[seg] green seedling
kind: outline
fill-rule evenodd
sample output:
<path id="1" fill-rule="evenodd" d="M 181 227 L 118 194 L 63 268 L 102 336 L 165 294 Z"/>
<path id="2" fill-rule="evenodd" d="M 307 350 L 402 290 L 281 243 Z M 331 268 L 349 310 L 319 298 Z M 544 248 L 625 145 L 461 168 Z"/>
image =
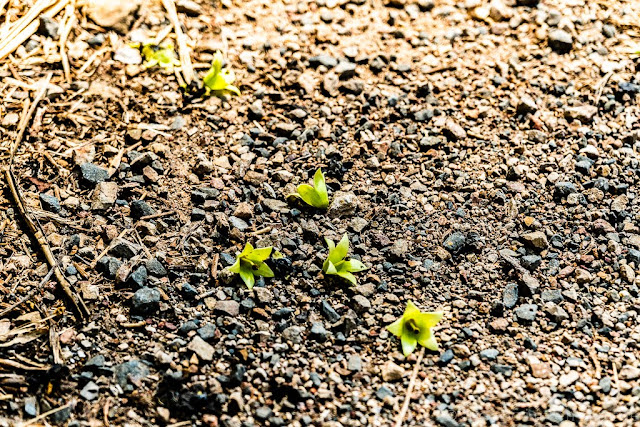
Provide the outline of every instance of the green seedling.
<path id="1" fill-rule="evenodd" d="M 329 253 L 327 258 L 323 264 L 323 272 L 328 275 L 337 275 L 345 279 L 355 286 L 357 283 L 357 278 L 351 273 L 363 271 L 367 268 L 363 263 L 355 259 L 345 260 L 349 249 L 349 242 L 347 234 L 345 234 L 336 246 L 332 239 L 325 238 L 326 242 L 329 249 Z"/>
<path id="2" fill-rule="evenodd" d="M 141 52 L 145 60 L 143 64 L 147 69 L 155 66 L 159 66 L 164 69 L 173 70 L 174 67 L 180 66 L 180 62 L 177 57 L 172 44 L 166 44 L 165 46 L 161 46 L 151 43 L 147 43 L 142 46 Z"/>
<path id="3" fill-rule="evenodd" d="M 297 187 L 297 193 L 291 194 L 290 197 L 302 199 L 305 203 L 317 208 L 324 209 L 329 206 L 328 194 L 324 176 L 320 168 L 314 173 L 313 186 L 306 184 L 302 184 Z"/>
<path id="4" fill-rule="evenodd" d="M 239 274 L 249 290 L 251 290 L 255 284 L 255 276 L 274 277 L 274 273 L 264 261 L 269 258 L 273 249 L 272 247 L 259 248 L 255 248 L 249 243 L 247 243 L 242 252 L 237 255 L 236 261 L 229 269 L 229 271 Z"/>
<path id="5" fill-rule="evenodd" d="M 430 350 L 434 351 L 438 351 L 438 345 L 433 334 L 432 329 L 443 317 L 443 312 L 421 312 L 410 300 L 401 318 L 387 326 L 387 330 L 400 339 L 405 357 L 411 354 L 416 348 L 418 344 Z"/>
<path id="6" fill-rule="evenodd" d="M 240 96 L 240 90 L 232 84 L 235 80 L 235 73 L 231 69 L 222 67 L 223 63 L 223 57 L 221 52 L 217 51 L 214 56 L 210 70 L 208 71 L 203 80 L 204 86 L 206 91 L 205 95 L 208 96 L 212 93 L 217 96 L 233 93 Z"/>

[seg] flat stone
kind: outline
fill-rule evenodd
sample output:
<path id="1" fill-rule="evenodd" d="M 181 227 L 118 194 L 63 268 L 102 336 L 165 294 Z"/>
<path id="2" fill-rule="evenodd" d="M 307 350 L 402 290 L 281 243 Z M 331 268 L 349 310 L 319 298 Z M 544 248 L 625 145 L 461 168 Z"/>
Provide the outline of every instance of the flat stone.
<path id="1" fill-rule="evenodd" d="M 115 203 L 117 199 L 118 193 L 119 188 L 117 183 L 113 182 L 101 182 L 97 184 L 95 189 L 93 193 L 92 202 L 91 206 L 92 210 L 105 210 L 111 208 Z"/>
<path id="2" fill-rule="evenodd" d="M 513 308 L 516 304 L 518 299 L 518 285 L 515 283 L 510 283 L 505 286 L 503 293 L 503 298 L 502 298 L 504 307 L 509 309 Z"/>
<path id="3" fill-rule="evenodd" d="M 289 341 L 295 344 L 300 344 L 303 340 L 303 336 L 304 328 L 297 326 L 291 326 L 282 331 L 282 336 L 285 341 Z"/>
<path id="4" fill-rule="evenodd" d="M 347 361 L 347 369 L 352 372 L 360 372 L 362 369 L 362 359 L 357 355 L 350 355 Z"/>
<path id="5" fill-rule="evenodd" d="M 333 199 L 329 207 L 328 211 L 328 215 L 332 218 L 347 216 L 354 214 L 358 208 L 360 204 L 359 198 L 352 192 L 343 192 L 339 191 L 334 194 Z"/>
<path id="6" fill-rule="evenodd" d="M 401 379 L 405 373 L 405 369 L 401 367 L 392 361 L 388 361 L 382 366 L 381 371 L 382 377 L 384 381 L 395 381 Z"/>
<path id="7" fill-rule="evenodd" d="M 109 176 L 107 169 L 103 168 L 92 163 L 84 163 L 80 165 L 81 179 L 86 183 L 90 184 L 95 185 L 107 180 Z"/>
<path id="8" fill-rule="evenodd" d="M 150 373 L 148 365 L 144 362 L 138 359 L 134 359 L 115 366 L 115 377 L 118 384 L 121 388 L 126 389 L 129 382 L 133 383 L 138 382 L 147 377 Z"/>
<path id="9" fill-rule="evenodd" d="M 121 33 L 126 33 L 129 29 L 132 23 L 136 17 L 136 13 L 140 6 L 141 0 L 88 0 L 85 11 L 91 20 L 102 27 L 115 30 Z"/>
<path id="10" fill-rule="evenodd" d="M 462 233 L 457 231 L 452 233 L 447 237 L 443 243 L 443 247 L 448 251 L 452 253 L 457 253 L 461 251 L 464 247 L 466 243 L 466 236 Z"/>
<path id="11" fill-rule="evenodd" d="M 640 378 L 640 368 L 629 365 L 624 365 L 621 369 L 619 375 L 621 379 L 626 380 L 635 380 L 639 378 Z"/>
<path id="12" fill-rule="evenodd" d="M 118 257 L 126 259 L 130 259 L 136 255 L 142 250 L 141 246 L 127 240 L 123 238 L 118 238 L 113 244 L 110 250 L 109 249 L 109 254 Z"/>
<path id="13" fill-rule="evenodd" d="M 55 213 L 59 213 L 61 209 L 60 201 L 54 196 L 44 193 L 40 193 L 39 198 L 42 208 L 47 211 Z"/>
<path id="14" fill-rule="evenodd" d="M 89 401 L 95 400 L 99 395 L 99 393 L 100 389 L 98 385 L 92 381 L 91 381 L 85 385 L 80 392 L 80 396 Z"/>
<path id="15" fill-rule="evenodd" d="M 544 232 L 540 231 L 535 231 L 537 232 L 532 232 L 524 234 L 520 237 L 531 247 L 541 251 L 548 248 L 548 241 L 546 236 Z"/>
<path id="16" fill-rule="evenodd" d="M 590 105 L 582 105 L 584 106 L 566 107 L 564 110 L 564 115 L 566 119 L 571 120 L 576 120 L 582 123 L 587 124 L 591 122 L 597 113 L 597 107 Z"/>
<path id="17" fill-rule="evenodd" d="M 198 356 L 200 360 L 207 361 L 212 361 L 215 350 L 215 348 L 211 345 L 202 339 L 200 336 L 196 335 L 188 345 L 187 348 L 192 351 Z"/>
<path id="18" fill-rule="evenodd" d="M 573 370 L 568 373 L 560 376 L 559 381 L 559 386 L 563 388 L 566 388 L 579 380 L 579 373 Z"/>
<path id="19" fill-rule="evenodd" d="M 216 302 L 215 309 L 216 312 L 233 317 L 238 316 L 240 309 L 240 305 L 238 302 L 231 300 L 222 300 Z"/>
<path id="20" fill-rule="evenodd" d="M 522 323 L 528 323 L 534 321 L 536 317 L 538 308 L 537 304 L 524 304 L 515 309 L 515 314 L 518 321 Z"/>

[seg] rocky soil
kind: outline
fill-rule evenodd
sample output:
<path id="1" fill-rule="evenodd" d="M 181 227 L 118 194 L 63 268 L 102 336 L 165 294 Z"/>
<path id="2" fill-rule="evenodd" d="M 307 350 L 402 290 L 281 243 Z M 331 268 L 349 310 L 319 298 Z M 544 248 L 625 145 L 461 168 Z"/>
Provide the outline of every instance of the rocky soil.
<path id="1" fill-rule="evenodd" d="M 397 339 L 383 328 L 400 316 L 409 299 L 425 310 L 444 310 L 445 316 L 435 330 L 441 351 L 425 355 L 404 425 L 479 426 L 497 425 L 628 426 L 640 424 L 640 299 L 640 182 L 639 65 L 634 56 L 640 33 L 640 4 L 633 1 L 537 0 L 497 1 L 408 0 L 188 1 L 177 2 L 180 17 L 193 44 L 195 70 L 202 77 L 217 49 L 223 50 L 243 95 L 226 99 L 191 100 L 182 95 L 175 73 L 141 67 L 139 52 L 127 43 L 152 39 L 170 24 L 161 4 L 128 2 L 123 14 L 83 9 L 69 37 L 68 52 L 74 79 L 66 84 L 57 52 L 60 22 L 52 19 L 0 66 L 2 162 L 6 164 L 25 99 L 33 97 L 36 82 L 51 70 L 54 79 L 16 156 L 16 175 L 32 212 L 38 218 L 67 278 L 83 297 L 92 315 L 81 324 L 67 308 L 53 278 L 38 286 L 48 269 L 2 181 L 0 214 L 0 425 L 11 425 L 57 408 L 46 421 L 66 425 L 391 426 L 405 397 L 416 355 L 404 359 Z M 277 277 L 259 280 L 252 292 L 226 270 L 246 242 L 278 248 L 285 258 L 270 262 Z M 324 236 L 337 240 L 347 231 L 354 256 L 369 266 L 356 287 L 323 277 Z M 326 173 L 332 206 L 325 212 L 285 202 L 297 184 L 308 182 L 319 166 Z M 50 343 L 59 339 L 61 354 L 53 356 Z"/>

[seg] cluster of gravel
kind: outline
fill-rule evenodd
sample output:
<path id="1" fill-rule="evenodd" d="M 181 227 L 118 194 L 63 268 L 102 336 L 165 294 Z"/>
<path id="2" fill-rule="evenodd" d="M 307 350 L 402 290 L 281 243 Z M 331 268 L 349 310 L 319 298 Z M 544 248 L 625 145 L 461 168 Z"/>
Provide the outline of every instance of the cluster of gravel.
<path id="1" fill-rule="evenodd" d="M 415 356 L 402 357 L 398 341 L 385 330 L 411 300 L 424 310 L 442 309 L 446 315 L 435 330 L 441 352 L 426 354 L 405 425 L 479 426 L 490 425 L 633 425 L 638 423 L 640 246 L 638 72 L 629 50 L 638 9 L 632 1 L 616 7 L 583 1 L 404 1 L 375 2 L 322 0 L 278 3 L 251 0 L 241 5 L 223 1 L 220 8 L 189 1 L 177 2 L 188 34 L 195 41 L 194 63 L 207 63 L 223 47 L 243 95 L 230 99 L 184 100 L 173 74 L 144 69 L 126 44 L 117 45 L 87 81 L 56 82 L 39 127 L 31 131 L 29 142 L 36 152 L 52 152 L 55 164 L 19 153 L 16 170 L 65 272 L 91 308 L 92 318 L 81 326 L 69 314 L 56 318 L 66 368 L 57 365 L 14 390 L 17 399 L 0 402 L 6 420 L 26 419 L 71 402 L 47 420 L 83 426 L 106 419 L 112 424 L 166 425 L 184 421 L 197 425 L 249 426 L 254 425 L 391 425 L 403 402 Z M 19 277 L 36 282 L 47 273 L 42 261 L 30 262 L 28 245 L 9 200 L 1 199 L 0 223 L 10 220 L 0 250 L 0 281 Z M 279 249 L 285 257 L 269 262 L 277 277 L 258 280 L 252 292 L 226 270 L 246 241 Z M 353 287 L 321 276 L 325 237 L 336 239 L 349 232 L 352 255 L 370 267 Z M 326 213 L 285 202 L 286 196 L 320 167 L 326 174 L 332 204 Z M 137 22 L 123 18 L 115 23 L 123 41 L 157 33 L 165 24 L 162 9 L 150 6 Z M 76 29 L 71 60 L 81 62 L 108 42 L 92 26 Z M 9 360 L 22 350 L 34 360 L 51 366 L 50 351 L 31 343 L 0 351 Z M 50 283 L 36 299 L 51 309 L 60 303 Z M 26 43 L 48 45 L 54 26 L 44 21 L 40 34 Z M 8 136 L 15 132 L 17 105 L 2 120 Z M 81 108 L 65 112 L 80 92 Z M 17 300 L 29 289 L 19 285 L 13 298 Z M 11 327 L 22 322 L 13 312 Z M 36 75 L 50 66 L 36 65 Z M 29 95 L 18 89 L 12 98 Z"/>

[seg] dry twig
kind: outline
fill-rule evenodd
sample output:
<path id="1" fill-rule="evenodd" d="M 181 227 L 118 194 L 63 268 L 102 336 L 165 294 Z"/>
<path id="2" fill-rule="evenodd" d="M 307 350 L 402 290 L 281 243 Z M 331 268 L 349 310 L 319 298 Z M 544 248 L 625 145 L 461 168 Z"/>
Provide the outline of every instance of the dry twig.
<path id="1" fill-rule="evenodd" d="M 425 349 L 426 348 L 422 347 L 417 360 L 415 364 L 409 384 L 406 393 L 404 402 L 400 412 L 399 413 L 396 420 L 395 427 L 401 427 L 404 419 L 408 410 L 415 383 L 420 366 L 425 353 Z"/>
<path id="2" fill-rule="evenodd" d="M 183 33 L 180 21 L 177 12 L 174 0 L 163 0 L 163 4 L 168 13 L 171 22 L 175 31 L 179 53 L 182 73 L 185 82 L 188 86 L 195 78 L 190 55 L 190 50 L 187 44 L 187 36 Z"/>
<path id="3" fill-rule="evenodd" d="M 39 0 L 28 12 L 28 13 L 13 24 L 9 29 L 7 34 L 3 36 L 0 42 L 0 60 L 2 60 L 16 50 L 19 46 L 36 32 L 39 26 L 39 17 L 43 10 L 42 16 L 51 18 L 61 11 L 69 0 L 60 0 L 56 2 L 52 0 Z M 0 32 L 4 32 L 3 28 Z"/>
<path id="4" fill-rule="evenodd" d="M 48 243 L 40 224 L 34 220 L 26 208 L 24 201 L 13 172 L 13 160 L 17 149 L 23 138 L 27 125 L 35 110 L 39 102 L 44 96 L 51 77 L 51 72 L 45 79 L 38 92 L 34 101 L 21 119 L 18 135 L 11 148 L 10 158 L 8 167 L 5 171 L 6 180 L 15 203 L 23 219 L 27 225 L 29 230 L 38 243 L 60 286 L 79 319 L 83 320 L 88 316 L 89 312 L 83 300 L 72 290 L 71 285 L 61 271 Z"/>

